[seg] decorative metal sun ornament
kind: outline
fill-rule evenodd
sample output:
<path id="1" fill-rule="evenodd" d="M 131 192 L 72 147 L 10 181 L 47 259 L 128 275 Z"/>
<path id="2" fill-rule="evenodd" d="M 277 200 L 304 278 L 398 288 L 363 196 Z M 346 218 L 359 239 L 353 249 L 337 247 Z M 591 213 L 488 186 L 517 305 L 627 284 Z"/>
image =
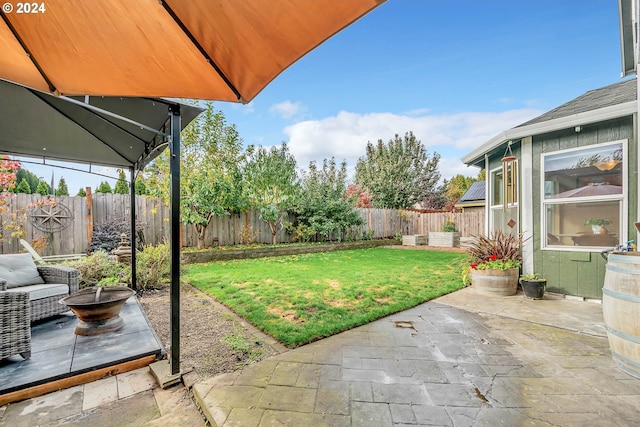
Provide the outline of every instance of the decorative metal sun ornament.
<path id="1" fill-rule="evenodd" d="M 73 221 L 73 215 L 70 209 L 60 202 L 52 204 L 46 204 L 37 206 L 31 209 L 28 215 L 31 223 L 36 229 L 46 232 L 59 232 L 69 227 Z"/>

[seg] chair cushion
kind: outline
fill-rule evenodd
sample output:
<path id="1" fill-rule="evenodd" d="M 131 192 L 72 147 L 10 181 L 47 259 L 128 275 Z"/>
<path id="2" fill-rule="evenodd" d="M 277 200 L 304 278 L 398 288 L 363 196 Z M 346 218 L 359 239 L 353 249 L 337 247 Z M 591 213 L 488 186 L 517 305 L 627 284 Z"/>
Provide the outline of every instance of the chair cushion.
<path id="1" fill-rule="evenodd" d="M 6 280 L 8 289 L 28 285 L 42 284 L 45 282 L 39 274 L 31 255 L 27 253 L 23 254 L 16 254 L 0 255 L 0 277 Z"/>
<path id="2" fill-rule="evenodd" d="M 7 292 L 27 292 L 29 295 L 29 301 L 31 301 L 49 297 L 59 295 L 61 298 L 69 294 L 69 286 L 66 284 L 40 284 L 38 285 L 33 285 L 14 288 L 7 290 Z"/>

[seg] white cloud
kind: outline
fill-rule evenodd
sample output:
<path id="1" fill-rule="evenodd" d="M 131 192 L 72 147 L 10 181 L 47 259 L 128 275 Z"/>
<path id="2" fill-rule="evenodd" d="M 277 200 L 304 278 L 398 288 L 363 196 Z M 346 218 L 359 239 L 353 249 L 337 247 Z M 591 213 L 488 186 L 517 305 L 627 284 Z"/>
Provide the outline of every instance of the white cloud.
<path id="1" fill-rule="evenodd" d="M 303 114 L 306 110 L 302 103 L 298 102 L 292 102 L 288 100 L 283 102 L 272 105 L 269 110 L 271 113 L 275 114 L 284 119 L 290 119 Z"/>
<path id="2" fill-rule="evenodd" d="M 435 151 L 442 155 L 440 171 L 445 179 L 460 173 L 469 176 L 476 176 L 478 171 L 474 168 L 467 168 L 459 159 L 465 154 L 476 148 L 501 132 L 518 125 L 542 113 L 535 109 L 518 109 L 502 112 L 469 112 L 450 114 L 413 116 L 388 113 L 377 113 L 361 114 L 342 111 L 336 115 L 319 120 L 302 121 L 286 127 L 284 131 L 289 137 L 289 148 L 301 167 L 305 168 L 311 160 L 321 161 L 325 158 L 335 157 L 339 161 L 345 160 L 351 165 L 355 165 L 358 158 L 364 155 L 367 141 L 376 142 L 379 138 L 386 142 L 397 134 L 402 135 L 411 130 L 431 154 Z"/>

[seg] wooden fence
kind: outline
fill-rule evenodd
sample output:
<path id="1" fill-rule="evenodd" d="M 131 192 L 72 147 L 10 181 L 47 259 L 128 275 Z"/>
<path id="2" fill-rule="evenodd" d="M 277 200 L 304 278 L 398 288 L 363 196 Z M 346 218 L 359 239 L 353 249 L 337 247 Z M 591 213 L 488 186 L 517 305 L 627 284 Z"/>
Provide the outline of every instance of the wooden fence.
<path id="1" fill-rule="evenodd" d="M 86 252 L 93 227 L 109 220 L 128 220 L 130 213 L 130 196 L 98 193 L 88 197 L 66 196 L 53 198 L 58 204 L 55 208 L 45 204 L 39 212 L 28 208 L 47 199 L 39 195 L 15 194 L 8 195 L 9 210 L 0 217 L 4 237 L 0 243 L 0 253 L 12 253 L 21 252 L 17 239 L 8 239 L 11 230 L 5 230 L 5 226 L 16 223 L 11 216 L 26 210 L 27 214 L 24 221 L 25 241 L 32 242 L 40 238 L 48 239 L 48 246 L 39 251 L 43 255 L 54 255 Z M 462 237 L 484 233 L 484 212 L 454 213 L 445 212 L 425 213 L 410 210 L 376 209 L 357 209 L 365 224 L 348 231 L 350 238 L 385 238 L 408 234 L 426 234 L 430 231 L 440 231 L 443 224 L 449 220 L 453 220 Z M 260 220 L 258 212 L 253 210 L 244 213 L 215 217 L 207 228 L 205 246 L 239 244 L 248 241 L 271 243 L 271 234 L 268 225 Z M 137 220 L 142 223 L 146 243 L 153 244 L 161 243 L 170 236 L 170 209 L 160 200 L 136 195 Z M 182 245 L 188 247 L 197 246 L 197 237 L 193 225 L 181 225 Z M 276 237 L 278 242 L 292 242 L 292 236 L 281 230 Z M 52 225 L 55 230 L 50 232 L 39 230 L 32 221 L 40 222 L 40 229 Z M 288 217 L 287 221 L 293 221 L 293 217 Z"/>

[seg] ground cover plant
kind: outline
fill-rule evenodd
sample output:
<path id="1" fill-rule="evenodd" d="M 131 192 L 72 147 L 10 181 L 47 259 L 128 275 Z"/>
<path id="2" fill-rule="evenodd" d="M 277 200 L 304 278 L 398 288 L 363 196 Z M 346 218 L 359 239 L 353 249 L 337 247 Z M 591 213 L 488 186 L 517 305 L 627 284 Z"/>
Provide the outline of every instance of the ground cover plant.
<path id="1" fill-rule="evenodd" d="M 186 281 L 210 295 L 265 332 L 289 347 L 294 347 L 320 339 L 414 306 L 463 287 L 459 266 L 466 256 L 460 253 L 375 248 L 301 255 L 186 265 L 183 277 Z"/>

